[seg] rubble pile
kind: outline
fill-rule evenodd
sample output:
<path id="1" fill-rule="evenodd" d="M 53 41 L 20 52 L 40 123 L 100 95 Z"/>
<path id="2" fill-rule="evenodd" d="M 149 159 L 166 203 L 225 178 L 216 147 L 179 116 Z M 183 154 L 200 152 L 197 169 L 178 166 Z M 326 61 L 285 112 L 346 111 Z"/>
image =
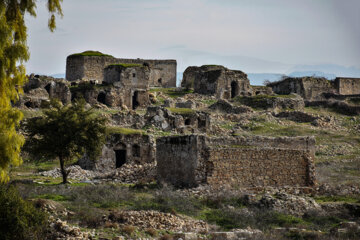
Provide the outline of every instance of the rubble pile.
<path id="1" fill-rule="evenodd" d="M 119 223 L 121 225 L 128 225 L 135 226 L 141 229 L 145 229 L 149 228 L 172 231 L 200 232 L 208 232 L 208 227 L 207 223 L 201 220 L 195 220 L 188 217 L 176 215 L 168 213 L 164 213 L 156 211 L 118 211 L 116 212 L 111 212 L 108 216 L 107 221 Z"/>

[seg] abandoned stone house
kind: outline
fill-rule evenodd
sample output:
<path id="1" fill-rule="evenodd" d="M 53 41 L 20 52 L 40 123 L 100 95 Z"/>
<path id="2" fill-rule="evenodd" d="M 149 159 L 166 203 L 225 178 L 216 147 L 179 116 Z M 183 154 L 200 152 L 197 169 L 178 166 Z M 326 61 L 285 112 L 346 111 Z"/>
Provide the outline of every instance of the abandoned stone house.
<path id="1" fill-rule="evenodd" d="M 339 77 L 331 81 L 325 78 L 317 77 L 307 77 L 295 78 L 289 77 L 277 82 L 270 83 L 267 86 L 271 87 L 273 91 L 277 94 L 289 94 L 294 93 L 298 94 L 302 97 L 307 100 L 319 100 L 323 98 L 325 94 L 348 95 L 355 95 L 360 94 L 360 78 L 347 78 Z"/>
<path id="2" fill-rule="evenodd" d="M 105 69 L 110 65 L 119 64 L 139 64 L 148 66 L 150 71 L 147 84 L 151 87 L 176 87 L 176 71 L 177 65 L 176 60 L 159 60 L 135 59 L 116 58 L 112 56 L 103 54 L 99 52 L 89 51 L 84 51 L 86 52 L 71 55 L 67 57 L 66 64 L 66 79 L 69 81 L 83 80 L 88 81 L 92 80 L 98 83 L 102 83 L 106 77 L 106 73 Z"/>
<path id="3" fill-rule="evenodd" d="M 186 136 L 179 136 L 165 137 L 157 139 L 156 144 L 157 175 L 159 181 L 171 184 L 180 187 L 192 187 L 202 184 L 208 184 L 214 187 L 222 187 L 227 186 L 235 188 L 240 187 L 275 186 L 286 186 L 309 187 L 315 184 L 314 160 L 315 144 L 315 139 L 311 137 L 275 138 L 258 136 L 246 137 L 212 138 L 200 135 L 190 135 Z"/>
<path id="4" fill-rule="evenodd" d="M 95 161 L 88 158 L 86 156 L 80 159 L 78 163 L 83 169 L 102 171 L 104 172 L 113 170 L 119 168 L 125 164 L 140 164 L 151 163 L 155 162 L 155 151 L 156 151 L 154 138 L 150 135 L 136 134 L 131 134 L 126 133 L 122 134 L 113 134 L 109 136 L 105 145 L 103 146 L 101 156 Z"/>
<path id="5" fill-rule="evenodd" d="M 200 67 L 189 67 L 184 71 L 182 83 L 182 87 L 190 88 L 194 88 L 194 92 L 202 94 L 213 95 L 220 99 L 229 99 L 233 98 L 237 96 L 251 96 L 252 92 L 249 80 L 244 72 L 236 70 L 231 70 L 226 68 L 222 66 L 214 65 L 205 65 Z"/>

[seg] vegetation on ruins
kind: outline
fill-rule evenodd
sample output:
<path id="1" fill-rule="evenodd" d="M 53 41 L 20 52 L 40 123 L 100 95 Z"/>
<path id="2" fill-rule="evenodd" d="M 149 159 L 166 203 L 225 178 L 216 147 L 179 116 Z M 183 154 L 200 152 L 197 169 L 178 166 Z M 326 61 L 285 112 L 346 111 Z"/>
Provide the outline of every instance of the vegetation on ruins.
<path id="1" fill-rule="evenodd" d="M 77 101 L 71 105 L 63 106 L 57 101 L 52 101 L 52 108 L 44 111 L 44 116 L 27 120 L 25 128 L 27 137 L 26 148 L 34 157 L 38 158 L 49 159 L 58 158 L 60 163 L 61 172 L 63 177 L 63 183 L 67 183 L 67 177 L 70 171 L 65 169 L 65 164 L 69 163 L 76 158 L 82 157 L 84 154 L 91 159 L 95 159 L 100 154 L 102 146 L 105 140 L 106 132 L 106 119 L 96 115 L 92 109 L 85 109 L 85 101 Z"/>
<path id="2" fill-rule="evenodd" d="M 85 52 L 71 54 L 70 56 L 99 56 L 114 57 L 111 55 L 105 54 L 99 51 L 87 50 L 88 51 L 83 51 Z"/>
<path id="3" fill-rule="evenodd" d="M 117 64 L 112 64 L 107 67 L 112 66 L 119 66 L 125 68 L 141 67 L 145 67 L 145 66 L 141 64 L 129 63 L 121 63 Z"/>
<path id="4" fill-rule="evenodd" d="M 147 134 L 143 131 L 138 129 L 125 128 L 114 126 L 108 126 L 106 130 L 107 133 L 110 134 L 115 134 L 132 135 L 144 135 Z"/>
<path id="5" fill-rule="evenodd" d="M 20 154 L 20 149 L 24 142 L 22 135 L 16 132 L 19 122 L 22 118 L 22 114 L 19 110 L 12 108 L 11 103 L 17 101 L 22 90 L 21 87 L 25 81 L 25 71 L 24 62 L 29 59 L 29 52 L 27 46 L 27 37 L 25 19 L 25 14 L 36 16 L 35 7 L 36 9 L 36 0 L 12 0 L 0 2 L 0 94 L 0 182 L 8 181 L 8 176 L 7 172 L 10 165 L 18 166 L 22 161 Z M 55 14 L 63 15 L 60 4 L 61 0 L 48 0 L 47 8 L 51 15 L 48 25 L 52 32 L 55 28 Z"/>
<path id="6" fill-rule="evenodd" d="M 173 113 L 183 115 L 191 115 L 195 113 L 196 112 L 192 109 L 188 108 L 166 108 Z"/>

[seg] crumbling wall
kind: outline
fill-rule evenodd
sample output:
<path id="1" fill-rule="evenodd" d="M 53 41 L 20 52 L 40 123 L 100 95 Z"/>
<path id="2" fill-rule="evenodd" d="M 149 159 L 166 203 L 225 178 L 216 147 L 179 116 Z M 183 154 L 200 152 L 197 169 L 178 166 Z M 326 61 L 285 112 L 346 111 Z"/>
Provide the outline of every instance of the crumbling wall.
<path id="1" fill-rule="evenodd" d="M 315 147 L 315 139 L 312 137 L 280 138 L 274 138 L 257 136 L 252 137 L 224 138 L 212 138 L 196 135 L 174 137 L 166 137 L 157 139 L 157 153 L 158 181 L 165 182 L 178 186 L 195 186 L 199 184 L 207 184 L 217 187 L 225 186 L 236 187 L 275 186 L 297 186 L 302 187 L 315 185 L 314 157 Z"/>
<path id="2" fill-rule="evenodd" d="M 277 94 L 286 95 L 290 94 L 295 93 L 299 95 L 303 98 L 309 100 L 314 99 L 321 98 L 323 93 L 328 93 L 337 91 L 332 81 L 330 81 L 325 78 L 315 77 L 311 77 L 293 78 L 289 77 L 281 81 L 268 84 L 267 86 L 271 87 L 273 91 Z"/>
<path id="3" fill-rule="evenodd" d="M 341 95 L 353 95 L 360 94 L 360 78 L 346 78 L 340 77 L 335 79 L 335 84 L 338 90 L 338 93 Z"/>
<path id="4" fill-rule="evenodd" d="M 38 108 L 42 106 L 42 104 L 48 104 L 51 99 L 57 99 L 64 104 L 68 104 L 71 100 L 71 94 L 68 82 L 63 79 L 55 78 L 48 76 L 31 74 L 28 78 L 28 80 L 23 87 L 24 91 L 24 95 L 20 95 L 20 98 L 18 102 L 16 102 L 16 106 L 21 107 Z"/>
<path id="5" fill-rule="evenodd" d="M 252 92 L 249 80 L 247 79 L 247 75 L 241 71 L 234 70 L 230 70 L 222 66 L 212 65 L 206 65 L 199 67 L 188 67 L 184 72 L 182 86 L 187 88 L 194 87 L 194 92 L 202 94 L 214 95 L 218 98 L 223 99 L 230 99 L 236 96 L 248 96 L 252 95 Z"/>
<path id="6" fill-rule="evenodd" d="M 87 157 L 86 156 L 79 160 L 79 164 L 82 168 L 87 169 L 102 171 L 110 171 L 116 169 L 117 165 L 117 160 L 116 151 L 122 150 L 127 154 L 123 156 L 125 161 L 121 164 L 142 164 L 155 162 L 155 154 L 156 150 L 155 145 L 155 141 L 153 137 L 148 135 L 134 134 L 113 134 L 108 137 L 106 144 L 103 146 L 101 155 L 95 162 Z"/>
<path id="7" fill-rule="evenodd" d="M 150 72 L 149 85 L 153 87 L 157 86 L 160 87 L 176 87 L 176 71 L 177 65 L 176 60 L 158 60 L 136 59 L 128 59 L 116 58 L 109 56 L 84 56 L 80 54 L 75 54 L 67 57 L 66 64 L 66 78 L 68 81 L 83 80 L 88 81 L 92 80 L 96 81 L 101 84 L 104 79 L 104 69 L 110 65 L 123 63 L 130 64 L 139 64 L 148 66 L 150 68 Z"/>
<path id="8" fill-rule="evenodd" d="M 201 147 L 197 136 L 191 135 L 190 136 L 168 137 L 161 138 L 157 139 L 156 144 L 157 173 L 158 181 L 172 184 L 176 186 L 193 187 L 199 183 L 196 180 L 196 169 L 198 165 L 200 154 L 199 152 Z"/>

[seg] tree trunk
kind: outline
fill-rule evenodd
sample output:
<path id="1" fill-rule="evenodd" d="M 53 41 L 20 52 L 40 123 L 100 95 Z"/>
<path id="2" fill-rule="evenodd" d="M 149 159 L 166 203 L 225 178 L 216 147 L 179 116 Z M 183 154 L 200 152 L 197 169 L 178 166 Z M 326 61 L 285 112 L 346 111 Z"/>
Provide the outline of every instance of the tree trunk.
<path id="1" fill-rule="evenodd" d="M 61 183 L 65 184 L 68 183 L 67 179 L 69 171 L 66 171 L 64 164 L 64 159 L 61 155 L 59 158 L 60 162 L 60 166 L 63 179 L 63 182 Z"/>

